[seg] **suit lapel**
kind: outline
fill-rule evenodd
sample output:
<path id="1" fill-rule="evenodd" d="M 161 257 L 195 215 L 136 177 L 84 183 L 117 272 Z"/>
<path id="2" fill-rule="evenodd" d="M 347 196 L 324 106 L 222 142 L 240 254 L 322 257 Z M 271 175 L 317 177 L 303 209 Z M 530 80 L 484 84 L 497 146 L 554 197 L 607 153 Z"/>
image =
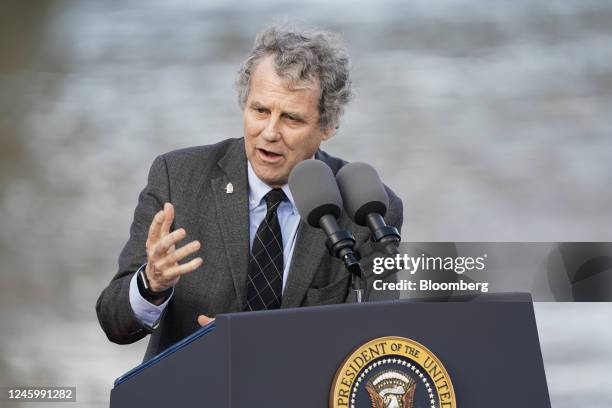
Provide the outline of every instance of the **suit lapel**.
<path id="1" fill-rule="evenodd" d="M 324 244 L 325 240 L 325 235 L 321 230 L 308 226 L 304 221 L 300 220 L 295 247 L 293 253 L 290 269 L 282 300 L 282 308 L 295 307 L 299 307 L 313 279 L 322 258 L 326 254 L 327 250 Z"/>
<path id="2" fill-rule="evenodd" d="M 223 245 L 230 269 L 236 291 L 237 300 L 243 311 L 246 298 L 246 285 L 248 266 L 249 242 L 249 216 L 247 166 L 243 139 L 239 139 L 217 163 L 222 170 L 222 174 L 210 181 L 215 201 L 217 217 L 220 225 L 221 235 L 219 239 L 223 241 Z M 234 191 L 228 194 L 227 189 L 230 182 Z"/>

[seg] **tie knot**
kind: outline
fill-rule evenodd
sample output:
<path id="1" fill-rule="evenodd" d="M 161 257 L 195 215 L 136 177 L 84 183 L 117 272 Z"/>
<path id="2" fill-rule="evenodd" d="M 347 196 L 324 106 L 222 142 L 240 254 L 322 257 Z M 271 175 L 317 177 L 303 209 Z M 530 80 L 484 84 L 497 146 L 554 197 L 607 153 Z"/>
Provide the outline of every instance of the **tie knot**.
<path id="1" fill-rule="evenodd" d="M 283 201 L 286 197 L 286 196 L 282 189 L 273 189 L 267 193 L 264 197 L 266 201 L 267 207 L 267 211 L 275 210 L 279 203 Z"/>

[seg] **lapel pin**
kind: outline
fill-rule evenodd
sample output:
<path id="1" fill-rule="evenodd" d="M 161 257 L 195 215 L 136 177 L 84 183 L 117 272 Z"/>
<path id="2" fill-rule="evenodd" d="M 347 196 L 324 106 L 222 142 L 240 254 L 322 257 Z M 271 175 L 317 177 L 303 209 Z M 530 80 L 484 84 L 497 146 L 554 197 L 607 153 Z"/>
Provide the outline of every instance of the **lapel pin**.
<path id="1" fill-rule="evenodd" d="M 231 182 L 226 185 L 225 190 L 226 193 L 229 194 L 233 193 L 234 189 L 233 184 Z"/>

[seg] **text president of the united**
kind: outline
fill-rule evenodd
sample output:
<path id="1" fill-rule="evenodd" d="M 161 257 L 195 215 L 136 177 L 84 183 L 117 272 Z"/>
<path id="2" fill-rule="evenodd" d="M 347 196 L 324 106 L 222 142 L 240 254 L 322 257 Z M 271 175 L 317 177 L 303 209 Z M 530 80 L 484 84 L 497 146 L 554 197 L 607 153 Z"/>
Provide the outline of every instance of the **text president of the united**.
<path id="1" fill-rule="evenodd" d="M 243 138 L 227 139 L 213 145 L 186 148 L 158 156 L 151 166 L 146 186 L 140 194 L 128 240 L 119 257 L 119 270 L 99 297 L 96 306 L 99 321 L 108 338 L 115 343 L 131 343 L 151 334 L 145 360 L 194 331 L 212 317 L 220 313 L 350 302 L 353 297 L 349 288 L 350 278 L 340 261 L 331 257 L 326 250 L 324 233 L 301 222 L 287 184 L 288 176 L 297 163 L 313 157 L 324 162 L 336 173 L 346 162 L 320 150 L 319 145 L 335 133 L 345 105 L 352 96 L 348 54 L 337 36 L 326 31 L 293 29 L 284 26 L 267 28 L 257 36 L 254 47 L 238 72 L 237 86 L 244 130 Z M 387 188 L 390 202 L 385 222 L 400 229 L 402 222 L 402 201 Z M 343 214 L 340 225 L 353 231 L 358 245 L 369 239 L 368 229 L 356 226 Z"/>

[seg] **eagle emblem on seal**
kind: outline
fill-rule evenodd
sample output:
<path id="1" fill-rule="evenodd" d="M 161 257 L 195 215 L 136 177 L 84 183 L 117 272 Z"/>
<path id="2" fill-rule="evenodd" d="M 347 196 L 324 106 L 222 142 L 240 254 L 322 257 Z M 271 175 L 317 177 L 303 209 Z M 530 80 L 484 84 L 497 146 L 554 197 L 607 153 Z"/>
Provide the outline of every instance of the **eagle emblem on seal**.
<path id="1" fill-rule="evenodd" d="M 413 408 L 415 389 L 416 391 L 416 383 L 414 379 L 397 370 L 386 370 L 374 377 L 366 383 L 365 387 L 370 397 L 372 408 Z"/>

